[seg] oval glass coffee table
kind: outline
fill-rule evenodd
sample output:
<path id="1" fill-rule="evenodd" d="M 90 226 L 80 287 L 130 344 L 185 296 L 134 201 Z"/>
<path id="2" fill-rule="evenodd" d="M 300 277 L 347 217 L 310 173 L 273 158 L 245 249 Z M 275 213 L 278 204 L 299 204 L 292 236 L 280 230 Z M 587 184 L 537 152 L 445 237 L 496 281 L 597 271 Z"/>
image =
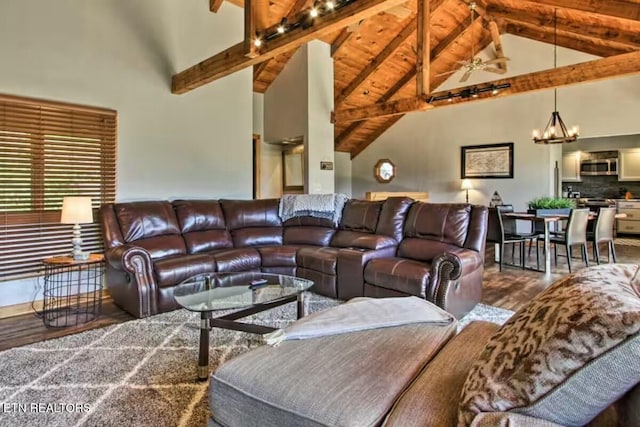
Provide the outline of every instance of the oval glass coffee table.
<path id="1" fill-rule="evenodd" d="M 297 301 L 297 318 L 304 317 L 304 292 L 313 286 L 313 282 L 306 279 L 285 275 L 256 272 L 227 272 L 225 273 L 210 273 L 193 276 L 177 286 L 174 291 L 174 297 L 180 306 L 188 310 L 201 313 L 198 371 L 198 378 L 205 381 L 208 377 L 209 351 L 209 330 L 215 327 L 259 334 L 266 334 L 278 328 L 239 322 L 238 319 L 292 302 Z M 216 318 L 211 315 L 215 310 L 238 310 Z"/>

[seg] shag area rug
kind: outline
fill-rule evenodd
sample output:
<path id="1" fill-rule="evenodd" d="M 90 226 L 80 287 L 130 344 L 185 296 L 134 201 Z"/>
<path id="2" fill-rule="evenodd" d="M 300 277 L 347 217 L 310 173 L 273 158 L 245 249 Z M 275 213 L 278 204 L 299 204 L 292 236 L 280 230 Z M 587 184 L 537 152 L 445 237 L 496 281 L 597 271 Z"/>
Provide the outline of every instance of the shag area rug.
<path id="1" fill-rule="evenodd" d="M 5 351 L 0 354 L 0 426 L 154 426 L 205 426 L 208 418 L 208 382 L 198 382 L 196 369 L 199 338 L 199 314 L 181 310 L 172 312 Z M 214 328 L 211 332 L 210 369 L 213 370 L 223 362 L 262 344 L 262 336 Z M 288 304 L 242 320 L 283 328 L 295 319 L 296 304 Z M 480 304 L 460 322 L 462 327 L 471 320 L 485 320 L 503 324 L 513 312 Z M 306 301 L 306 313 L 314 312 L 339 304 L 334 300 L 310 294 Z"/>

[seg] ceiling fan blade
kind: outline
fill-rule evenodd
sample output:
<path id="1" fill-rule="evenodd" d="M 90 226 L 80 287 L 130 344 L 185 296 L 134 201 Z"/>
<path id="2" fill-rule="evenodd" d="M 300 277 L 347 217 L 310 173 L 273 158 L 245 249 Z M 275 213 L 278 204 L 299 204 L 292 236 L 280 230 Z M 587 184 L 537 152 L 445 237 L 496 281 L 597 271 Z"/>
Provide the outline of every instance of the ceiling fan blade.
<path id="1" fill-rule="evenodd" d="M 463 75 L 460 80 L 460 82 L 466 82 L 469 78 L 471 76 L 472 70 L 467 70 Z"/>
<path id="2" fill-rule="evenodd" d="M 510 59 L 506 57 L 498 57 L 500 58 L 496 58 L 489 60 L 483 62 L 484 65 L 489 65 L 497 63 L 503 63 L 509 61 Z"/>
<path id="3" fill-rule="evenodd" d="M 440 76 L 452 74 L 458 71 L 459 70 L 454 70 L 450 71 L 442 73 L 437 74 L 433 77 L 438 77 Z"/>
<path id="4" fill-rule="evenodd" d="M 485 71 L 500 74 L 505 74 L 506 72 L 506 70 L 498 68 L 490 67 L 486 67 L 482 70 Z"/>

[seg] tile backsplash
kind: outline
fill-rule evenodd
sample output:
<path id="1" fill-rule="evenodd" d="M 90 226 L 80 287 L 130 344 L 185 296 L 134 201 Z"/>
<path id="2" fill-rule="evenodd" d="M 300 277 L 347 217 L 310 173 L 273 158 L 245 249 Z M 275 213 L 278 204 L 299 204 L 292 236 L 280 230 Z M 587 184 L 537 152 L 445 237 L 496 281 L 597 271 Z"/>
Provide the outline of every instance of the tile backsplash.
<path id="1" fill-rule="evenodd" d="M 624 194 L 621 189 L 631 192 L 633 198 L 640 198 L 640 181 L 618 181 L 618 176 L 581 176 L 582 182 L 562 182 L 562 192 L 567 191 L 567 187 L 571 187 L 573 191 L 579 191 L 581 197 L 598 198 L 623 198 Z"/>

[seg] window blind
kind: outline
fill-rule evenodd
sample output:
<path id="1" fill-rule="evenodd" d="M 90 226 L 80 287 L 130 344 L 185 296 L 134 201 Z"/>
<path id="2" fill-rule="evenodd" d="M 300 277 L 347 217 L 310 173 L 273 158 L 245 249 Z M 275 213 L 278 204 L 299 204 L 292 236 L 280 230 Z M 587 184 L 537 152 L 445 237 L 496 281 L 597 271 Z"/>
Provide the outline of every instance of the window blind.
<path id="1" fill-rule="evenodd" d="M 4 95 L 0 95 L 0 281 L 36 275 L 40 270 L 42 258 L 51 256 L 66 255 L 71 252 L 72 225 L 59 224 L 63 196 L 91 196 L 94 211 L 94 223 L 82 225 L 83 251 L 102 252 L 100 231 L 97 221 L 97 208 L 103 203 L 112 202 L 115 198 L 117 113 L 112 110 Z"/>

